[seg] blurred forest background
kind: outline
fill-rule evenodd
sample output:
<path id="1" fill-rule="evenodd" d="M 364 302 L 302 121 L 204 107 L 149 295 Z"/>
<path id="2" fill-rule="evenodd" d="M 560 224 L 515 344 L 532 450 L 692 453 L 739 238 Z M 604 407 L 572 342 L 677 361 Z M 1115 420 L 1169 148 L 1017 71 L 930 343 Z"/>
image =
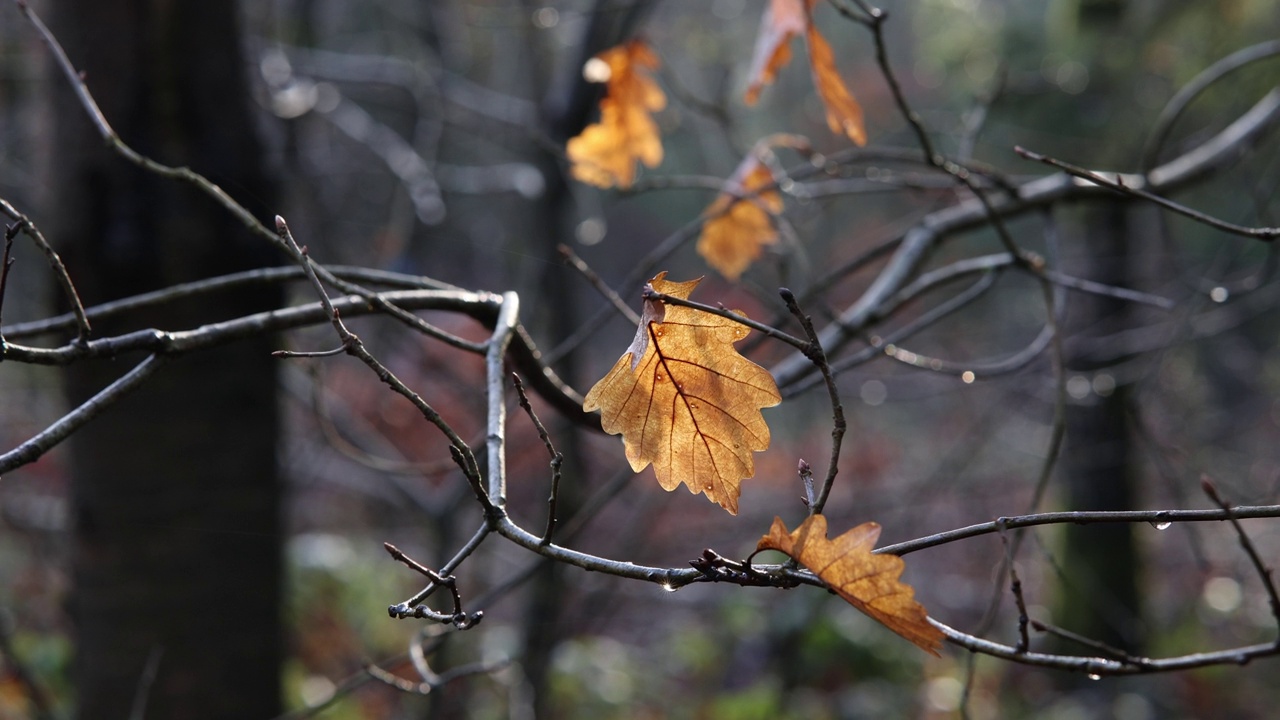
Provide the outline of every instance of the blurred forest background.
<path id="1" fill-rule="evenodd" d="M 441 634 L 421 620 L 388 619 L 387 608 L 421 589 L 420 578 L 386 556 L 383 541 L 436 568 L 470 538 L 480 516 L 441 435 L 352 358 L 273 360 L 270 350 L 332 348 L 333 328 L 322 325 L 172 360 L 150 384 L 52 453 L 0 480 L 0 718 L 63 717 L 581 718 L 1113 717 L 1118 718 L 1269 717 L 1280 700 L 1275 659 L 1177 673 L 1091 679 L 946 649 L 930 658 L 825 592 L 697 584 L 674 591 L 552 564 L 494 537 L 458 573 L 460 591 L 485 620 L 470 631 Z M 824 2 L 813 12 L 868 120 L 866 151 L 829 132 L 804 61 L 793 61 L 752 108 L 741 100 L 764 1 L 286 0 L 244 3 L 48 0 L 36 3 L 124 141 L 164 163 L 192 166 L 265 221 L 278 212 L 318 262 L 424 276 L 459 288 L 520 293 L 522 321 L 558 373 L 582 393 L 616 361 L 635 330 L 556 251 L 565 243 L 638 310 L 640 285 L 660 269 L 678 281 L 707 274 L 693 299 L 742 309 L 763 322 L 788 323 L 775 289 L 792 287 L 822 327 L 860 296 L 907 227 L 969 195 L 927 164 L 877 65 L 871 33 Z M 1066 273 L 1174 300 L 1171 309 L 1065 292 L 1066 438 L 1043 499 L 1032 497 L 1054 439 L 1055 375 L 1040 284 L 1028 275 L 1005 271 L 987 292 L 900 345 L 937 363 L 904 363 L 872 350 L 837 376 L 850 425 L 828 514 L 833 530 L 875 519 L 887 544 L 1031 510 L 1204 508 L 1203 474 L 1237 505 L 1275 504 L 1280 496 L 1280 285 L 1271 244 L 1235 237 L 1129 199 L 1058 205 L 1009 221 L 1014 238 Z M 1206 141 L 1280 84 L 1277 52 L 1210 84 L 1156 145 L 1152 133 L 1177 91 L 1223 56 L 1280 37 L 1274 0 L 924 0 L 885 5 L 887 58 L 939 153 L 1019 183 L 1054 171 L 1014 154 L 1017 145 L 1092 168 L 1141 173 Z M 188 186 L 144 173 L 105 149 L 37 33 L 12 3 L 0 4 L 0 196 L 28 214 L 65 258 L 87 306 L 200 278 L 289 262 Z M 1042 527 L 1026 532 L 1017 564 L 1031 616 L 1155 657 L 1271 641 L 1277 631 L 1265 591 L 1227 523 Z M 633 478 L 617 438 L 584 430 L 535 396 L 534 405 L 566 461 L 560 500 L 574 548 L 647 565 L 683 567 L 706 548 L 745 557 L 775 516 L 803 516 L 797 459 L 825 466 L 832 416 L 823 387 L 791 384 L 781 407 L 765 411 L 774 435 L 733 518 L 698 495 L 661 492 L 648 469 Z M 599 190 L 569 178 L 563 144 L 592 120 L 600 90 L 581 76 L 590 56 L 639 36 L 661 57 L 663 162 L 625 192 Z M 757 140 L 776 132 L 802 134 L 832 167 L 785 181 L 784 239 L 735 283 L 716 275 L 693 250 L 700 215 Z M 955 627 L 1013 644 L 1018 616 L 999 571 L 1005 547 L 994 534 L 909 555 L 905 577 L 931 615 Z M 485 437 L 483 361 L 382 317 L 350 321 L 371 350 L 477 448 Z M 101 360 L 64 369 L 5 362 L 0 368 L 0 450 L 17 446 L 133 365 Z M 1280 225 L 1280 134 L 1274 128 L 1227 167 L 1177 193 L 1177 201 L 1241 225 Z M 309 285 L 262 284 L 95 323 L 95 334 L 188 327 L 315 298 Z M 539 434 L 516 408 L 509 419 L 510 512 L 531 528 L 542 523 L 550 475 Z M 19 242 L 2 315 L 7 328 L 67 309 L 39 252 Z M 369 679 L 368 663 L 418 683 L 406 648 L 425 641 L 434 671 L 493 663 L 423 695 Z M 982 227 L 939 244 L 920 273 L 1003 251 L 995 233 Z M 896 308 L 850 356 L 963 291 L 964 279 Z M 1245 521 L 1265 561 L 1280 564 L 1280 522 Z M 431 323 L 477 342 L 489 331 L 459 313 L 426 312 Z M 753 338 L 748 356 L 769 368 L 791 349 Z M 1029 360 L 968 379 L 946 368 L 995 366 L 1037 346 Z M 810 157 L 779 149 L 778 168 L 813 168 Z M 1033 635 L 1033 648 L 1085 650 Z"/>

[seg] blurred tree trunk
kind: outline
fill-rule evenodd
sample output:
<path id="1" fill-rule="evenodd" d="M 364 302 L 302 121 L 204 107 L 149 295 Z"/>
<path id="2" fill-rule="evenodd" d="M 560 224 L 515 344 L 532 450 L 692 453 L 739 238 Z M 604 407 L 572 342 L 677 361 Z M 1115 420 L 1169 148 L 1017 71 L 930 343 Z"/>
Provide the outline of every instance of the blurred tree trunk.
<path id="1" fill-rule="evenodd" d="M 125 718 L 145 698 L 147 718 L 269 718 L 280 711 L 279 666 L 282 654 L 280 485 L 275 456 L 278 423 L 272 337 L 173 361 L 148 383 L 78 434 L 71 445 L 74 528 L 72 615 L 76 634 L 75 678 L 80 718 Z M 52 25 L 120 136 L 141 152 L 168 164 L 192 166 L 265 215 L 274 202 L 252 123 L 234 2 L 178 2 L 130 0 L 55 0 Z M 107 151 L 71 95 L 61 84 L 55 92 L 50 209 L 56 232 L 86 305 L 272 262 L 272 252 L 215 204 L 189 186 L 146 173 Z M 250 288 L 175 302 L 95 327 L 96 335 L 114 334 L 128 328 L 182 329 L 276 306 L 279 298 L 274 289 Z M 139 357 L 76 364 L 66 373 L 69 400 L 77 404 L 132 367 Z"/>
<path id="2" fill-rule="evenodd" d="M 1087 351 L 1067 356 L 1068 377 L 1076 376 L 1091 383 L 1091 388 L 1067 404 L 1066 439 L 1061 464 L 1066 510 L 1135 510 L 1140 493 L 1132 415 L 1129 408 L 1135 388 L 1111 373 L 1104 361 L 1089 360 Z M 1142 619 L 1142 559 L 1130 524 L 1090 526 L 1065 525 L 1061 567 L 1063 579 L 1054 619 L 1069 630 L 1138 655 L 1142 650 L 1144 630 Z M 1095 117 L 1118 118 L 1126 111 L 1125 97 L 1136 81 L 1130 75 L 1147 31 L 1129 0 L 1088 0 L 1077 7 L 1082 57 L 1107 58 L 1090 64 L 1088 90 L 1079 96 L 1083 114 L 1075 119 L 1076 125 L 1099 125 Z M 1148 241 L 1152 217 L 1133 204 L 1117 198 L 1086 206 L 1079 235 L 1071 241 L 1074 260 L 1065 270 L 1113 286 L 1142 289 L 1146 274 L 1142 268 L 1160 264 L 1160 250 Z M 1085 347 L 1134 325 L 1137 311 L 1131 303 L 1108 297 L 1074 294 L 1069 299 L 1066 337 L 1083 339 Z M 1105 125 L 1094 161 L 1114 165 L 1131 162 L 1135 129 L 1115 120 Z M 1120 691 L 1114 683 L 1090 688 L 1102 703 Z M 1087 682 L 1079 675 L 1061 676 L 1067 686 Z M 1058 649 L 1077 654 L 1083 649 L 1078 644 L 1064 644 Z M 1110 48 L 1122 48 L 1128 57 L 1118 57 Z"/>
<path id="3" fill-rule="evenodd" d="M 533 209 L 533 221 L 527 224 L 526 239 L 541 261 L 521 284 L 522 314 L 549 348 L 558 344 L 576 331 L 583 320 L 578 292 L 583 284 L 571 267 L 559 260 L 558 245 L 572 245 L 575 229 L 572 193 L 558 157 L 542 148 L 535 148 L 534 162 L 546 180 L 544 195 Z M 560 77 L 545 71 L 538 85 L 549 89 L 542 103 L 542 130 L 560 147 L 589 124 L 603 87 L 586 82 L 580 69 L 595 55 L 626 40 L 653 4 L 639 1 L 624 12 L 608 12 L 605 0 L 598 0 L 574 50 L 574 61 Z M 555 648 L 573 632 L 569 611 L 571 576 L 578 570 L 559 563 L 545 563 L 531 583 L 524 628 L 522 664 L 531 693 L 534 718 L 548 719 L 560 716 L 551 701 L 550 672 Z M 586 478 L 586 465 L 582 454 L 581 429 L 568 421 L 551 428 L 558 450 L 563 456 L 562 474 L 566 478 Z M 557 506 L 559 518 L 568 518 L 580 509 L 587 493 L 581 482 L 565 482 L 560 485 Z M 570 352 L 555 367 L 561 378 L 583 389 L 577 352 Z"/>
<path id="4" fill-rule="evenodd" d="M 1062 570 L 1065 578 L 1055 617 L 1067 629 L 1133 653 L 1141 651 L 1140 595 L 1141 561 L 1130 524 L 1119 523 L 1096 526 L 1066 525 Z M 1119 383 L 1109 392 L 1106 383 L 1096 384 L 1083 400 L 1067 405 L 1067 444 L 1062 458 L 1067 510 L 1135 510 L 1138 495 L 1134 466 L 1134 435 L 1127 406 L 1131 388 Z M 1080 255 L 1068 272 L 1120 287 L 1140 287 L 1133 259 L 1144 255 L 1133 251 L 1132 205 L 1114 200 L 1086 210 L 1081 236 L 1074 241 Z M 1127 327 L 1128 302 L 1114 298 L 1076 294 L 1071 300 L 1067 337 L 1104 337 Z M 1068 358 L 1069 374 L 1091 379 L 1106 371 L 1081 358 Z M 1079 646 L 1062 649 L 1079 653 Z"/>

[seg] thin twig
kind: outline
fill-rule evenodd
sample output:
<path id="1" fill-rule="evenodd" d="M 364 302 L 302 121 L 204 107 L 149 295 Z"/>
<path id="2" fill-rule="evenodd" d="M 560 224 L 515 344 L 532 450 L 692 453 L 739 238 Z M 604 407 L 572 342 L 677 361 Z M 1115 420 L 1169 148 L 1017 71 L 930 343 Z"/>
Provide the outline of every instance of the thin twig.
<path id="1" fill-rule="evenodd" d="M 1029 619 L 1023 594 L 1021 581 L 1017 573 L 1014 554 L 1015 549 L 1009 540 L 1005 527 L 1002 523 L 998 528 L 1000 538 L 1005 550 L 1005 565 L 1008 569 L 1010 580 L 1010 591 L 1013 595 L 1018 612 L 1018 632 L 1019 640 L 1016 648 L 1023 653 L 1029 650 L 1028 625 Z"/>
<path id="2" fill-rule="evenodd" d="M 550 466 L 552 472 L 550 493 L 548 499 L 548 514 L 546 526 L 543 536 L 543 544 L 550 543 L 554 532 L 557 520 L 557 507 L 561 470 L 564 458 L 563 454 L 556 450 L 546 429 L 533 410 L 518 374 L 512 372 L 512 380 L 518 396 L 519 403 L 534 425 L 540 438 L 551 457 Z"/>
<path id="3" fill-rule="evenodd" d="M 1135 656 L 1111 645 L 1050 624 L 1039 621 L 1032 621 L 1031 624 L 1034 629 L 1084 646 L 1095 651 L 1124 663 L 1141 667 L 1151 664 L 1147 659 Z"/>
<path id="4" fill-rule="evenodd" d="M 1230 503 L 1221 497 L 1213 481 L 1206 475 L 1201 477 L 1201 486 L 1206 495 L 1225 512 L 1237 535 L 1240 545 L 1246 553 L 1263 583 L 1269 598 L 1270 608 L 1280 630 L 1280 596 L 1273 581 L 1272 570 L 1266 566 L 1253 543 L 1241 525 Z M 1280 648 L 1280 634 L 1275 641 Z"/>
<path id="5" fill-rule="evenodd" d="M 283 218 L 276 215 L 276 227 L 281 239 L 292 251 L 314 287 L 322 305 L 346 352 L 366 364 L 383 383 L 415 405 L 423 416 L 443 433 L 450 442 L 451 452 L 459 461 L 459 465 L 485 508 L 490 507 L 488 498 L 480 485 L 479 469 L 470 447 L 430 404 L 413 391 L 369 352 L 359 337 L 347 329 L 317 274 L 315 268 L 306 250 L 297 243 Z"/>
<path id="6" fill-rule="evenodd" d="M 165 363 L 166 355 L 152 354 L 124 375 L 43 430 L 14 449 L 0 455 L 0 475 L 33 462 L 74 433 L 108 407 L 133 390 L 150 377 Z"/>
<path id="7" fill-rule="evenodd" d="M 878 548 L 872 552 L 894 554 L 899 556 L 969 538 L 998 532 L 999 524 L 1010 529 L 1014 528 L 1061 524 L 1138 523 L 1143 522 L 1154 525 L 1178 522 L 1204 522 L 1229 520 L 1228 514 L 1221 510 L 1144 510 L 1140 511 L 1070 511 L 1041 513 L 999 518 L 995 521 L 976 524 Z M 1264 505 L 1260 506 L 1241 506 L 1233 508 L 1232 512 L 1236 518 L 1280 518 L 1280 505 Z"/>
<path id="8" fill-rule="evenodd" d="M 1083 168 L 1016 146 L 1014 151 L 1024 157 L 1062 170 L 1068 174 L 1120 193 L 1149 201 L 1205 225 L 1233 234 L 1269 242 L 1280 236 L 1280 227 L 1246 227 L 1219 219 L 1170 200 L 1140 187 L 1147 182 L 1140 176 L 1128 176 L 1117 173 L 1110 173 L 1111 177 Z"/>
<path id="9" fill-rule="evenodd" d="M 27 216 L 20 212 L 7 201 L 0 197 L 0 212 L 15 221 L 16 225 L 6 230 L 6 246 L 11 240 L 11 234 L 17 227 L 34 242 L 39 250 L 44 254 L 60 285 L 67 302 L 71 309 L 70 314 L 73 318 L 77 333 L 77 342 L 81 344 L 87 341 L 91 328 L 79 295 L 61 258 L 44 237 L 38 228 Z M 9 260 L 6 260 L 5 273 L 7 274 Z M 8 247 L 6 247 L 6 259 L 8 256 Z M 4 294 L 0 293 L 0 302 Z"/>
<path id="10" fill-rule="evenodd" d="M 971 651 L 1031 666 L 1045 667 L 1086 673 L 1092 676 L 1132 675 L 1173 672 L 1219 665 L 1244 665 L 1255 659 L 1280 654 L 1280 649 L 1273 644 L 1252 645 L 1204 653 L 1193 653 L 1167 658 L 1134 658 L 1123 660 L 1099 657 L 1064 655 L 1030 652 L 1021 653 L 1014 647 L 976 637 L 957 630 L 933 618 L 929 618 L 930 624 L 942 631 L 949 642 Z"/>
<path id="11" fill-rule="evenodd" d="M 3 328 L 3 311 L 9 274 L 15 260 L 12 256 L 13 241 L 19 228 L 16 224 L 7 228 L 4 234 L 4 246 L 2 256 L 0 256 L 0 328 Z M 0 347 L 4 342 L 3 333 L 0 331 Z"/>
<path id="12" fill-rule="evenodd" d="M 787 308 L 800 323 L 808 339 L 808 344 L 804 352 L 820 371 L 827 387 L 832 413 L 832 443 L 828 471 L 816 499 L 809 507 L 809 514 L 814 515 L 822 513 L 838 473 L 838 464 L 843 440 L 847 427 L 837 385 L 820 340 L 810 318 L 800 308 L 793 293 L 788 288 L 782 288 L 778 290 Z"/>
<path id="13" fill-rule="evenodd" d="M 451 574 L 479 547 L 491 532 L 488 522 L 482 524 L 464 546 L 455 554 L 451 560 L 441 567 L 440 574 Z M 431 596 L 440 586 L 432 582 L 408 600 L 389 607 L 388 611 L 391 616 L 398 618 L 412 616 L 412 610 Z"/>
<path id="14" fill-rule="evenodd" d="M 103 303 L 86 308 L 85 313 L 90 322 L 149 307 L 167 304 L 183 299 L 245 286 L 262 285 L 307 279 L 303 269 L 295 265 L 289 265 L 248 270 L 170 286 L 157 290 Z M 487 295 L 470 293 L 460 288 L 430 278 L 358 267 L 329 265 L 325 267 L 334 275 L 347 280 L 356 280 L 398 289 L 427 289 L 458 292 L 481 298 Z M 69 312 L 41 320 L 16 324 L 5 329 L 10 338 L 37 336 L 56 332 L 74 327 L 77 319 Z M 457 338 L 458 343 L 446 341 L 458 347 L 478 353 L 484 352 L 481 345 Z"/>
<path id="15" fill-rule="evenodd" d="M 270 354 L 274 357 L 286 359 L 305 358 L 323 358 L 346 354 L 347 350 L 345 346 L 339 346 L 330 350 L 314 351 L 301 351 L 279 350 L 274 351 Z"/>
<path id="16" fill-rule="evenodd" d="M 447 588 L 451 593 L 453 604 L 453 613 L 447 615 L 435 612 L 424 606 L 418 605 L 406 616 L 417 617 L 426 617 L 435 621 L 449 623 L 459 629 L 467 629 L 480 622 L 483 617 L 483 610 L 468 614 L 464 611 L 460 593 L 457 588 L 455 576 L 439 574 L 408 556 L 391 543 L 384 542 L 384 549 L 395 559 L 428 578 L 435 586 Z M 406 617 L 396 613 L 394 607 L 388 610 L 393 617 Z"/>
<path id="17" fill-rule="evenodd" d="M 594 272 L 587 263 L 574 253 L 568 245 L 560 244 L 557 248 L 562 257 L 567 261 L 604 297 L 633 325 L 638 325 L 641 317 L 627 305 L 625 301 Z"/>

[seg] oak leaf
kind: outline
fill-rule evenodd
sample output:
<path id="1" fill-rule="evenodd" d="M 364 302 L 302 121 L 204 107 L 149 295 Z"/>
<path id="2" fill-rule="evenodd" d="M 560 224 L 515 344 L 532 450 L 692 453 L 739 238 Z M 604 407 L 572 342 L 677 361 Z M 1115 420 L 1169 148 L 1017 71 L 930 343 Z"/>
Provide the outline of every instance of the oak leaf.
<path id="1" fill-rule="evenodd" d="M 776 78 L 778 71 L 791 60 L 790 42 L 796 36 L 804 32 L 809 23 L 809 12 L 816 0 L 803 0 L 771 0 L 763 16 L 749 71 L 750 80 L 745 96 L 746 103 L 752 106 L 756 103 L 764 86 L 772 83 Z"/>
<path id="2" fill-rule="evenodd" d="M 632 344 L 603 379 L 588 392 L 582 407 L 588 412 L 600 409 L 602 429 L 611 434 L 621 434 L 631 468 L 638 473 L 651 463 L 660 485 L 669 492 L 683 483 L 694 493 L 702 493 L 731 513 L 736 515 L 741 482 L 754 474 L 753 452 L 767 449 L 771 436 L 760 409 L 778 404 L 782 399 L 770 373 L 737 353 L 732 344 L 748 336 L 748 328 L 730 319 L 687 307 L 669 304 L 650 296 L 650 291 L 686 300 L 701 279 L 683 282 L 666 281 L 664 271 L 651 280 L 646 289 L 643 315 Z"/>
<path id="3" fill-rule="evenodd" d="M 898 580 L 906 563 L 898 556 L 871 553 L 882 529 L 877 523 L 868 522 L 851 529 L 833 540 L 827 540 L 827 523 L 824 515 L 816 514 L 807 518 L 795 531 L 789 532 L 781 519 L 775 518 L 768 534 L 759 541 L 757 551 L 768 549 L 781 551 L 811 570 L 848 603 L 911 642 L 936 656 L 943 640 L 943 633 L 928 622 L 925 608 L 914 600 L 914 588 Z"/>
<path id="4" fill-rule="evenodd" d="M 826 109 L 826 120 L 832 132 L 844 134 L 859 146 L 865 145 L 866 141 L 862 109 L 845 85 L 838 72 L 830 45 L 811 22 L 806 37 L 808 42 L 811 66 L 815 84 Z"/>
<path id="5" fill-rule="evenodd" d="M 764 13 L 749 73 L 749 83 L 745 95 L 746 104 L 755 104 L 764 86 L 772 83 L 776 79 L 778 71 L 789 62 L 791 57 L 790 44 L 793 38 L 803 33 L 808 46 L 810 65 L 816 88 L 825 106 L 827 123 L 833 132 L 844 134 L 860 147 L 866 143 L 862 109 L 845 85 L 836 68 L 834 54 L 830 46 L 813 23 L 812 10 L 817 0 L 770 0 L 770 4 Z"/>
<path id="6" fill-rule="evenodd" d="M 763 247 L 777 242 L 777 231 L 771 218 L 783 210 L 782 197 L 776 189 L 773 175 L 756 153 L 752 153 L 738 167 L 728 184 L 737 191 L 737 196 L 727 192 L 720 194 L 705 213 L 709 218 L 703 226 L 696 251 L 722 275 L 731 280 L 737 280 L 748 266 L 761 255 Z"/>
<path id="7" fill-rule="evenodd" d="M 607 68 L 606 96 L 600 101 L 600 121 L 588 126 L 578 135 L 567 142 L 566 151 L 572 165 L 572 175 L 580 181 L 601 187 L 630 188 L 636 173 L 635 162 L 642 162 L 649 167 L 656 167 L 663 159 L 663 150 L 657 126 L 651 114 L 665 107 L 666 96 L 647 72 L 660 66 L 658 58 L 643 41 L 633 40 L 602 52 L 591 61 L 598 68 Z"/>

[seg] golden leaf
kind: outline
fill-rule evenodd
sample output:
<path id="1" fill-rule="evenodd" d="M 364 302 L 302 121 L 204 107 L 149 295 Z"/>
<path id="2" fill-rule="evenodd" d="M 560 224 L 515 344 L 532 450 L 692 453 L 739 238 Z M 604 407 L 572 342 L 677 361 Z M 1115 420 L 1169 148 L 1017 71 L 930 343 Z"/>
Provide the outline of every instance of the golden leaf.
<path id="1" fill-rule="evenodd" d="M 755 104 L 764 85 L 771 84 L 776 78 L 778 72 L 791 58 L 789 43 L 795 36 L 804 33 L 808 47 L 811 70 L 818 93 L 825 106 L 828 125 L 833 132 L 844 134 L 860 147 L 866 143 L 862 109 L 845 85 L 836 68 L 834 54 L 830 46 L 814 25 L 811 12 L 817 0 L 771 0 L 762 20 L 753 55 L 745 99 L 747 104 Z"/>
<path id="2" fill-rule="evenodd" d="M 606 94 L 600 103 L 600 120 L 569 140 L 566 149 L 575 179 L 597 186 L 628 188 L 634 182 L 636 161 L 642 162 L 649 167 L 656 167 L 663 159 L 663 150 L 657 126 L 650 114 L 665 107 L 666 97 L 647 72 L 660 66 L 658 58 L 643 41 L 634 40 L 602 52 L 594 58 L 609 67 Z"/>
<path id="3" fill-rule="evenodd" d="M 745 96 L 745 102 L 750 105 L 755 104 L 763 87 L 775 81 L 778 71 L 790 61 L 791 55 L 789 45 L 792 38 L 804 32 L 809 23 L 804 0 L 771 0 L 763 16 L 748 76 L 750 80 Z"/>
<path id="4" fill-rule="evenodd" d="M 809 47 L 810 61 L 815 84 L 826 109 L 827 123 L 832 132 L 845 134 L 859 146 L 865 145 L 867 139 L 863 123 L 863 114 L 860 106 L 846 87 L 835 66 L 834 55 L 829 44 L 811 23 L 806 36 Z"/>
<path id="5" fill-rule="evenodd" d="M 731 280 L 737 280 L 748 266 L 761 255 L 763 246 L 777 242 L 777 232 L 770 216 L 782 212 L 784 202 L 776 189 L 762 190 L 774 185 L 774 177 L 754 152 L 741 163 L 728 183 L 744 196 L 755 193 L 754 197 L 740 199 L 729 193 L 721 193 L 705 213 L 710 217 L 703 226 L 696 251 L 722 275 Z"/>
<path id="6" fill-rule="evenodd" d="M 646 297 L 643 315 L 632 344 L 606 376 L 593 387 L 584 399 L 584 411 L 600 410 L 603 430 L 622 435 L 629 464 L 637 473 L 651 463 L 661 487 L 669 491 L 684 483 L 692 493 L 701 493 L 736 515 L 741 480 L 754 474 L 753 452 L 767 449 L 771 436 L 760 410 L 780 403 L 781 397 L 770 372 L 739 355 L 732 345 L 748 335 L 747 327 L 720 316 Z M 646 289 L 686 300 L 701 279 L 678 283 L 665 280 L 665 271 L 652 279 Z"/>
<path id="7" fill-rule="evenodd" d="M 848 603 L 919 647 L 937 656 L 943 637 L 942 632 L 928 622 L 926 609 L 914 600 L 914 588 L 898 580 L 906 563 L 898 556 L 871 553 L 880 533 L 881 527 L 875 522 L 864 523 L 831 540 L 827 539 L 827 523 L 823 514 L 809 516 L 794 532 L 789 532 L 780 518 L 775 518 L 768 534 L 759 541 L 757 551 L 771 549 L 784 552 L 813 572 Z"/>

